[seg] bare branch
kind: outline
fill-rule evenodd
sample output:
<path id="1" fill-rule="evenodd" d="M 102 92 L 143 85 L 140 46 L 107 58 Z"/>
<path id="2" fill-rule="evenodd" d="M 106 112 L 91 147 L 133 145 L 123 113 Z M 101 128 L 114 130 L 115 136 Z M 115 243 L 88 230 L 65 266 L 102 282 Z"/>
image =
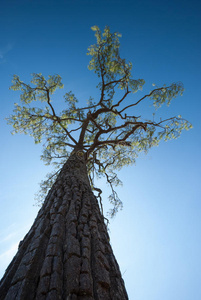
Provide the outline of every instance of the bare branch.
<path id="1" fill-rule="evenodd" d="M 51 109 L 54 117 L 57 117 L 55 113 L 55 111 L 53 107 L 50 102 L 51 100 L 50 101 L 49 89 L 46 89 L 47 97 L 47 102 Z"/>
<path id="2" fill-rule="evenodd" d="M 120 114 L 127 109 L 131 107 L 135 106 L 145 99 L 145 98 L 149 97 L 155 92 L 161 90 L 170 88 L 170 86 L 168 87 L 163 87 L 156 89 L 153 90 L 148 94 L 144 96 L 136 102 L 125 107 L 119 112 Z"/>
<path id="3" fill-rule="evenodd" d="M 111 108 L 113 111 L 113 108 L 118 106 L 122 103 L 120 102 L 124 102 L 123 101 L 127 96 L 130 92 L 131 93 L 128 89 L 128 86 L 126 92 L 124 95 L 118 102 L 118 103 L 112 106 Z M 121 112 L 120 111 L 120 113 L 121 113 Z"/>

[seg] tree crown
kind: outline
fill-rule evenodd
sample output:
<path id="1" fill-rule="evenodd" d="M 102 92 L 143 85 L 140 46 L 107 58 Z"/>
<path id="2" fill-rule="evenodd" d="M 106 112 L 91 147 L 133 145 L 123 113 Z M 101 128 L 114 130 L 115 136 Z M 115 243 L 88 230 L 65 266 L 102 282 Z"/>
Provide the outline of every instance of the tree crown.
<path id="1" fill-rule="evenodd" d="M 166 140 L 179 137 L 183 129 L 189 130 L 193 126 L 186 120 L 179 116 L 156 120 L 155 112 L 148 119 L 135 115 L 129 115 L 130 110 L 143 102 L 151 99 L 154 110 L 165 103 L 169 105 L 172 99 L 182 94 L 184 89 L 182 83 L 173 83 L 167 86 L 156 87 L 147 94 L 137 100 L 133 100 L 131 94 L 141 90 L 145 83 L 144 79 L 133 79 L 132 74 L 132 64 L 121 58 L 119 50 L 120 44 L 119 39 L 121 35 L 110 31 L 109 27 L 105 27 L 103 34 L 97 26 L 91 27 L 95 33 L 96 43 L 88 48 L 88 53 L 91 57 L 89 67 L 99 78 L 98 88 L 101 96 L 95 101 L 90 98 L 86 107 L 79 107 L 77 97 L 71 92 L 67 92 L 64 96 L 65 107 L 58 115 L 52 103 L 52 94 L 58 89 L 64 88 L 59 75 L 50 75 L 46 80 L 42 74 L 32 74 L 31 84 L 24 83 L 17 75 L 13 76 L 11 89 L 20 91 L 21 104 L 15 103 L 13 114 L 8 117 L 8 123 L 12 125 L 14 129 L 12 133 L 24 133 L 30 135 L 34 138 L 35 143 L 43 143 L 43 151 L 41 158 L 48 164 L 52 163 L 56 164 L 58 170 L 48 176 L 47 180 L 43 181 L 41 185 L 41 191 L 45 193 L 52 184 L 54 177 L 69 156 L 72 150 L 85 158 L 92 187 L 100 198 L 101 190 L 94 186 L 94 177 L 105 176 L 112 192 L 108 199 L 114 205 L 110 213 L 112 217 L 123 205 L 114 188 L 121 183 L 117 176 L 116 171 L 127 165 L 133 164 L 141 151 L 147 152 L 152 147 L 158 145 L 162 139 Z"/>

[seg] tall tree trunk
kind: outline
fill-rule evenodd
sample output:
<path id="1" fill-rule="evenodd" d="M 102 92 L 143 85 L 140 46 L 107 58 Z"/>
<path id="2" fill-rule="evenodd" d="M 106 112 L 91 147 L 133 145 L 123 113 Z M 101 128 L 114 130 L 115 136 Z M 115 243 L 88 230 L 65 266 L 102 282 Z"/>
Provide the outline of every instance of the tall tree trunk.
<path id="1" fill-rule="evenodd" d="M 30 300 L 35 299 L 58 300 L 56 299 L 74 300 L 78 299 L 89 300 L 95 299 L 100 300 L 123 300 L 128 298 L 120 271 L 109 242 L 109 238 L 103 217 L 100 212 L 99 206 L 97 200 L 93 194 L 89 182 L 85 162 L 83 158 L 73 154 L 66 163 L 60 173 L 55 183 L 49 192 L 43 206 L 39 212 L 32 227 L 19 246 L 19 250 L 7 269 L 0 283 L 0 300 Z"/>

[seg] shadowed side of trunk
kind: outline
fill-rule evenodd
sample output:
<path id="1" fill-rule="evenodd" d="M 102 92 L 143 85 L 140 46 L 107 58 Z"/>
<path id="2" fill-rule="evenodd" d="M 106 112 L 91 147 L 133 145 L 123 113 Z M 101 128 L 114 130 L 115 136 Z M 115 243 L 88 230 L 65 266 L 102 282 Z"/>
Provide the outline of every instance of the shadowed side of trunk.
<path id="1" fill-rule="evenodd" d="M 109 242 L 109 238 L 103 217 L 100 212 L 97 200 L 93 194 L 89 183 L 84 158 L 81 158 L 74 154 L 69 159 L 61 171 L 56 181 L 47 196 L 45 202 L 38 215 L 31 229 L 20 244 L 18 252 L 7 269 L 0 283 L 0 300 L 10 300 L 18 299 L 22 300 L 43 299 L 51 300 L 60 299 L 82 299 L 123 300 L 128 298 L 120 272 Z"/>

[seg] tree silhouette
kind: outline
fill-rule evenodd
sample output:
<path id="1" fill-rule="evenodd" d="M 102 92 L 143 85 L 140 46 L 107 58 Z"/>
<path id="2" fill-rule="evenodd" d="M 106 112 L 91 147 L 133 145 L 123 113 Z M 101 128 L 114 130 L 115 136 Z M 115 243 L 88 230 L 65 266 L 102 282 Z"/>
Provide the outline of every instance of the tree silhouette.
<path id="1" fill-rule="evenodd" d="M 179 83 L 173 83 L 167 86 L 157 87 L 142 97 L 137 99 L 133 94 L 142 89 L 145 83 L 144 79 L 132 79 L 132 64 L 121 58 L 119 51 L 119 33 L 111 33 L 109 27 L 105 27 L 103 34 L 98 27 L 94 25 L 96 44 L 89 47 L 87 54 L 91 56 L 89 69 L 95 72 L 100 80 L 97 87 L 100 91 L 100 96 L 98 100 L 89 98 L 87 105 L 83 107 L 78 107 L 78 101 L 73 93 L 69 92 L 64 95 L 64 108 L 59 114 L 53 103 L 53 95 L 57 88 L 63 88 L 60 75 L 49 76 L 46 80 L 42 74 L 34 74 L 30 84 L 24 83 L 18 76 L 14 74 L 12 89 L 21 91 L 20 98 L 22 104 L 15 104 L 14 114 L 8 118 L 8 123 L 14 127 L 13 133 L 24 133 L 33 136 L 35 143 L 43 143 L 43 152 L 41 157 L 47 164 L 54 163 L 56 168 L 41 185 L 42 196 L 49 191 L 42 207 L 31 229 L 19 246 L 19 250 L 7 270 L 1 282 L 0 291 L 0 299 L 128 299 L 122 278 L 116 261 L 111 248 L 103 214 L 101 196 L 102 191 L 94 183 L 94 178 L 104 176 L 111 189 L 109 200 L 113 206 L 109 214 L 113 217 L 122 206 L 122 202 L 115 191 L 115 187 L 121 183 L 117 176 L 116 172 L 126 165 L 133 164 L 141 151 L 147 152 L 152 146 L 158 145 L 160 141 L 178 137 L 183 129 L 188 129 L 193 126 L 180 116 L 157 120 L 155 110 L 165 103 L 169 105 L 172 99 L 183 93 L 183 85 Z M 147 101 L 152 102 L 154 111 L 149 118 L 132 114 L 136 107 Z M 92 191 L 98 193 L 96 198 Z M 100 199 L 100 210 L 97 200 Z"/>

